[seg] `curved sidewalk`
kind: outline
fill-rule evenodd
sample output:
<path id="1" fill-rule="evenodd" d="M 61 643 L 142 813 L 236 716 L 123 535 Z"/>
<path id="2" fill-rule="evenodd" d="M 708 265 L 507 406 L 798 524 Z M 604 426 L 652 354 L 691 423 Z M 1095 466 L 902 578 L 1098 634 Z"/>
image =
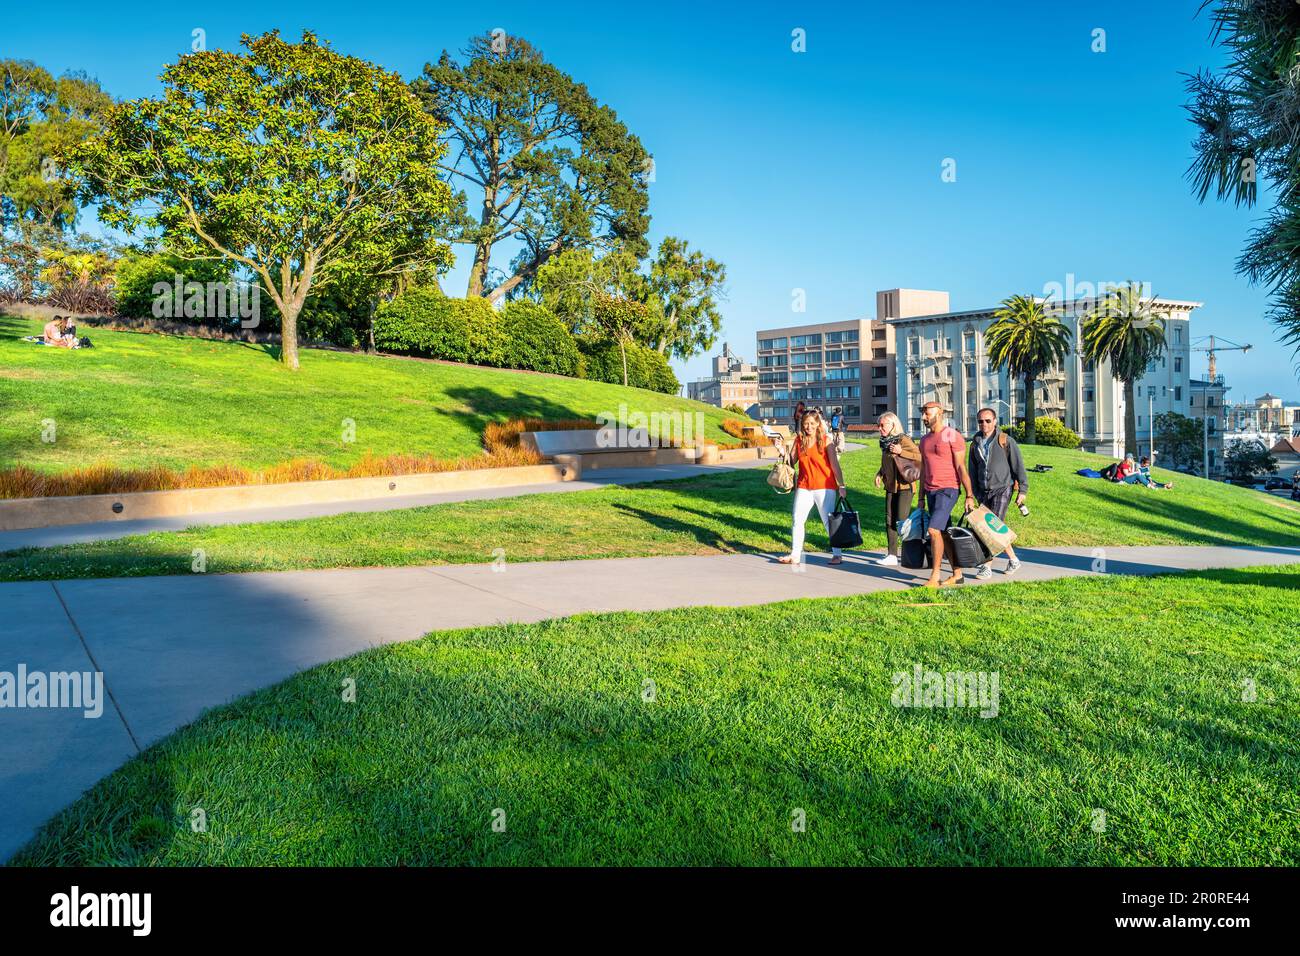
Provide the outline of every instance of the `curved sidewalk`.
<path id="1" fill-rule="evenodd" d="M 692 606 L 745 606 L 802 597 L 844 596 L 913 586 L 921 572 L 876 567 L 873 554 L 856 553 L 838 568 L 825 565 L 826 555 L 813 555 L 801 572 L 756 554 L 304 571 L 43 582 L 0 583 L 0 672 L 100 671 L 108 694 L 100 718 L 87 718 L 77 709 L 0 709 L 0 861 L 12 854 L 45 820 L 131 756 L 214 707 L 310 667 L 380 645 L 417 638 L 432 630 L 532 621 L 590 611 L 643 611 Z M 1019 549 L 1024 566 L 1014 580 L 1042 580 L 1079 575 L 1136 574 L 1300 562 L 1300 547 L 1118 547 Z M 990 584 L 1012 580 L 996 572 Z"/>

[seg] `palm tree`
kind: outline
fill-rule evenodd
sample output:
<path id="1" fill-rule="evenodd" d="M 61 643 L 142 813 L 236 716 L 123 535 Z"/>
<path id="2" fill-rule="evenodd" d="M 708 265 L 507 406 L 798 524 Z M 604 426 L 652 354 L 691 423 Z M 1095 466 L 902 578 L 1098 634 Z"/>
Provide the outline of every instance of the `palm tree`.
<path id="1" fill-rule="evenodd" d="M 1095 363 L 1109 361 L 1113 375 L 1123 382 L 1125 407 L 1125 453 L 1137 455 L 1136 405 L 1135 384 L 1154 360 L 1160 356 L 1165 346 L 1164 322 L 1150 309 L 1155 297 L 1144 298 L 1140 283 L 1130 282 L 1125 286 L 1111 290 L 1084 318 L 1081 331 L 1084 356 Z"/>
<path id="2" fill-rule="evenodd" d="M 1198 198 L 1203 202 L 1210 196 L 1250 208 L 1263 198 L 1272 208 L 1253 231 L 1237 263 L 1237 270 L 1252 282 L 1268 285 L 1273 299 L 1268 314 L 1278 328 L 1283 343 L 1294 348 L 1293 356 L 1300 359 L 1300 163 L 1296 151 L 1300 140 L 1300 67 L 1296 45 L 1300 8 L 1294 3 L 1271 0 L 1204 0 L 1202 10 L 1209 10 L 1212 33 L 1222 64 L 1216 71 L 1204 70 L 1186 80 L 1191 99 L 1186 108 L 1197 133 L 1194 158 L 1187 175 Z"/>
<path id="3" fill-rule="evenodd" d="M 984 334 L 990 360 L 997 366 L 1007 370 L 1010 376 L 1023 378 L 1025 397 L 1025 441 L 1032 445 L 1036 440 L 1034 394 L 1035 380 L 1064 359 L 1070 349 L 1072 331 L 1047 308 L 1045 302 L 1032 296 L 1014 295 L 1003 301 L 994 314 L 995 320 Z"/>

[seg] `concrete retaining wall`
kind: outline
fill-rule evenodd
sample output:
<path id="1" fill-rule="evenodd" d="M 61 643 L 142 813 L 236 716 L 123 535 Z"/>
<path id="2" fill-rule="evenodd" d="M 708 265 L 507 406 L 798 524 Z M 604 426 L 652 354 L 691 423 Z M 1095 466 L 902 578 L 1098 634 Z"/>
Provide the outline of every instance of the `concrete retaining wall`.
<path id="1" fill-rule="evenodd" d="M 0 500 L 0 531 L 5 531 L 96 522 L 194 514 L 305 504 L 381 498 L 575 480 L 580 477 L 583 464 L 580 456 L 560 455 L 554 464 L 353 479 L 128 493 L 124 494 L 15 499 Z"/>

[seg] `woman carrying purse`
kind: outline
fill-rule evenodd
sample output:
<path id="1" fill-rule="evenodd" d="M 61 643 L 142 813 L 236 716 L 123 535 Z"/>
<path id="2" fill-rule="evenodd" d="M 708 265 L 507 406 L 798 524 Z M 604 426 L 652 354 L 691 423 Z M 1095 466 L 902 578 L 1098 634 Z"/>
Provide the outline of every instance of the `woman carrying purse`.
<path id="1" fill-rule="evenodd" d="M 829 437 L 824 420 L 816 411 L 808 410 L 803 413 L 798 432 L 790 449 L 781 448 L 780 453 L 793 465 L 797 465 L 797 479 L 795 487 L 792 514 L 792 547 L 789 555 L 778 558 L 780 564 L 801 564 L 806 522 L 812 509 L 816 507 L 829 536 L 829 518 L 836 504 L 837 496 L 843 496 L 846 490 L 835 444 Z M 842 550 L 832 546 L 831 566 L 842 564 Z"/>
<path id="2" fill-rule="evenodd" d="M 885 487 L 885 514 L 888 546 L 886 555 L 876 560 L 876 564 L 882 566 L 898 566 L 900 545 L 897 529 L 898 523 L 911 512 L 915 482 L 920 478 L 921 450 L 904 431 L 896 414 L 887 411 L 879 417 L 882 464 L 875 477 L 876 488 Z"/>

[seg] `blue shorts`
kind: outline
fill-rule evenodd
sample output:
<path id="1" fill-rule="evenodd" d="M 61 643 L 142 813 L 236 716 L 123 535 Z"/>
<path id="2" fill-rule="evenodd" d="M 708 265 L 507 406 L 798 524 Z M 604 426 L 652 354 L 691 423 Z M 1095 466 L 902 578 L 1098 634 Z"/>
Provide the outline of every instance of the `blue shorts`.
<path id="1" fill-rule="evenodd" d="M 942 488 L 931 492 L 926 492 L 926 509 L 929 513 L 929 526 L 930 530 L 945 531 L 951 526 L 951 513 L 957 502 L 960 490 L 956 488 Z"/>

